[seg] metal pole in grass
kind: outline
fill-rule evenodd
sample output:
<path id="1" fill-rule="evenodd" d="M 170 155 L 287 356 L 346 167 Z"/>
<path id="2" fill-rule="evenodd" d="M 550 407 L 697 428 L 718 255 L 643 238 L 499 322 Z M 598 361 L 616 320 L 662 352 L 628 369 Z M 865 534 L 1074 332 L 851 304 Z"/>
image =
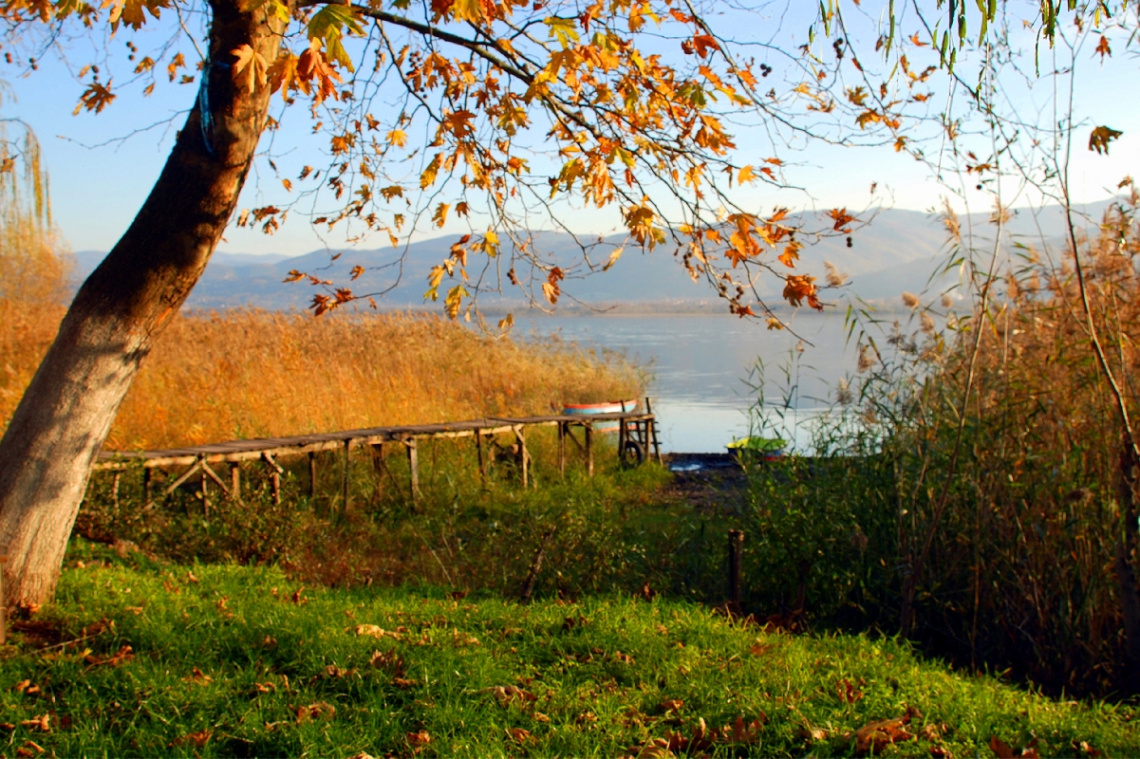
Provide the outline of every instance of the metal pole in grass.
<path id="1" fill-rule="evenodd" d="M 729 595 L 728 606 L 731 613 L 736 614 L 741 614 L 741 579 L 742 569 L 741 564 L 744 535 L 743 531 L 734 529 L 728 531 L 729 577 Z"/>

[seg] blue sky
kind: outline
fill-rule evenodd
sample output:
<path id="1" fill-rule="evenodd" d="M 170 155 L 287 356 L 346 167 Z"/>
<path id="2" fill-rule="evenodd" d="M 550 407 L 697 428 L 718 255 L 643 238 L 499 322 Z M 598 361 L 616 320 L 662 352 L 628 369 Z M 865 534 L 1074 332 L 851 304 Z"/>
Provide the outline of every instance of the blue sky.
<path id="1" fill-rule="evenodd" d="M 40 137 L 49 171 L 55 220 L 72 250 L 108 250 L 127 227 L 159 173 L 176 132 L 195 96 L 196 85 L 160 85 L 152 97 L 140 97 L 141 85 L 122 89 L 119 98 L 102 113 L 71 115 L 83 88 L 68 71 L 79 67 L 93 51 L 104 56 L 102 46 L 83 40 L 65 49 L 68 62 L 49 56 L 31 76 L 19 77 L 11 69 L 3 74 L 12 91 L 3 104 L 3 115 L 27 121 Z M 794 165 L 790 177 L 808 192 L 776 194 L 756 191 L 756 203 L 765 206 L 865 209 L 869 205 L 925 210 L 938 206 L 948 190 L 934 179 L 929 168 L 887 147 L 851 149 L 812 144 L 796 149 L 782 148 L 781 157 Z M 1102 200 L 1125 174 L 1140 173 L 1140 109 L 1134 96 L 1138 61 L 1123 50 L 1103 65 L 1087 50 L 1082 53 L 1076 113 L 1091 124 L 1106 124 L 1124 133 L 1105 158 L 1078 146 L 1072 162 L 1074 199 L 1080 201 Z M 345 246 L 343 240 L 319 237 L 302 218 L 293 218 L 274 236 L 231 227 L 220 249 L 232 252 L 301 254 L 317 248 Z M 296 106 L 290 118 L 294 125 L 277 136 L 274 148 L 280 166 L 309 162 L 305 115 Z M 275 201 L 281 192 L 278 178 L 261 162 L 243 194 L 243 208 Z M 762 9 L 754 15 L 759 27 L 778 29 L 784 48 L 806 41 L 807 18 L 779 19 Z M 580 231 L 604 233 L 616 230 L 617 213 L 567 209 L 569 224 Z M 1016 99 L 1021 109 L 1034 110 L 1049 100 L 1039 84 L 1034 92 L 1018 85 Z M 874 3 L 865 0 L 851 23 L 868 35 L 878 21 Z M 745 155 L 755 141 L 758 151 L 767 150 L 764 135 L 746 131 L 737 133 L 737 143 Z M 125 36 L 106 43 L 116 70 L 124 73 Z M 991 202 L 978 193 L 966 192 L 977 211 Z M 440 234 L 438 230 L 424 229 L 418 240 Z M 724 16 L 719 21 L 732 25 L 740 17 Z M 1044 110 L 1036 118 L 1048 122 L 1052 112 Z M 1087 128 L 1078 131 L 1078 141 L 1087 139 Z M 369 247 L 387 244 L 375 237 Z"/>

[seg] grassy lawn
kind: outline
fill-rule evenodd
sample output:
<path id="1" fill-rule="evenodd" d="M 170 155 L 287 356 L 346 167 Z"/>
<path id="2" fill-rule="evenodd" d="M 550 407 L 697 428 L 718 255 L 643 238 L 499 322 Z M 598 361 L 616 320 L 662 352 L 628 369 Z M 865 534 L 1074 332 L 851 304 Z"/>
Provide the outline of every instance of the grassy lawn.
<path id="1" fill-rule="evenodd" d="M 794 636 L 729 622 L 697 604 L 606 595 L 520 605 L 489 595 L 457 597 L 429 589 L 304 589 L 278 570 L 224 565 L 153 565 L 80 542 L 73 550 L 55 604 L 15 627 L 0 668 L 0 752 L 8 756 L 54 755 L 331 756 L 488 756 L 847 755 L 951 756 L 1019 754 L 1028 747 L 1043 755 L 1126 756 L 1140 751 L 1136 709 L 1050 700 L 987 678 L 966 677 L 922 660 L 894 641 L 842 636 Z"/>

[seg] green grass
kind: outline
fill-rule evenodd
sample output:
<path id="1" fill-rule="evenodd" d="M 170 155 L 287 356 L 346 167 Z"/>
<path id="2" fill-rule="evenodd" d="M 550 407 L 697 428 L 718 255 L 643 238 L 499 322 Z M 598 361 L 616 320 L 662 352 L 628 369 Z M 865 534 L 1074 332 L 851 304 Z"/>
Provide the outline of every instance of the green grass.
<path id="1" fill-rule="evenodd" d="M 916 738 L 878 747 L 887 755 L 930 756 L 937 746 L 957 756 L 989 754 L 994 736 L 1018 751 L 1034 740 L 1041 755 L 1080 754 L 1082 743 L 1115 757 L 1140 751 L 1135 709 L 1053 701 L 986 678 L 964 677 L 918 659 L 905 645 L 862 637 L 799 637 L 732 623 L 695 604 L 607 595 L 521 606 L 492 596 L 458 598 L 432 589 L 302 589 L 277 568 L 160 565 L 81 542 L 73 550 L 55 604 L 13 634 L 0 670 L 0 736 L 7 756 L 41 747 L 58 755 L 290 756 L 311 755 L 621 756 L 668 746 L 714 755 L 850 755 L 857 752 L 859 730 L 873 721 L 911 716 L 905 730 Z"/>

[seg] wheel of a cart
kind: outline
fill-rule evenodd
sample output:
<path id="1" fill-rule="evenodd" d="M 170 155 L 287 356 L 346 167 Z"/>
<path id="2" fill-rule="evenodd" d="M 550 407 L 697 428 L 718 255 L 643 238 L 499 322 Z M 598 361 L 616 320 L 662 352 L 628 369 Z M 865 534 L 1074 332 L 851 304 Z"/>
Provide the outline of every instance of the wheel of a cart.
<path id="1" fill-rule="evenodd" d="M 645 461 L 645 451 L 643 446 L 638 441 L 631 439 L 627 439 L 619 452 L 622 463 L 628 466 L 639 466 Z"/>

